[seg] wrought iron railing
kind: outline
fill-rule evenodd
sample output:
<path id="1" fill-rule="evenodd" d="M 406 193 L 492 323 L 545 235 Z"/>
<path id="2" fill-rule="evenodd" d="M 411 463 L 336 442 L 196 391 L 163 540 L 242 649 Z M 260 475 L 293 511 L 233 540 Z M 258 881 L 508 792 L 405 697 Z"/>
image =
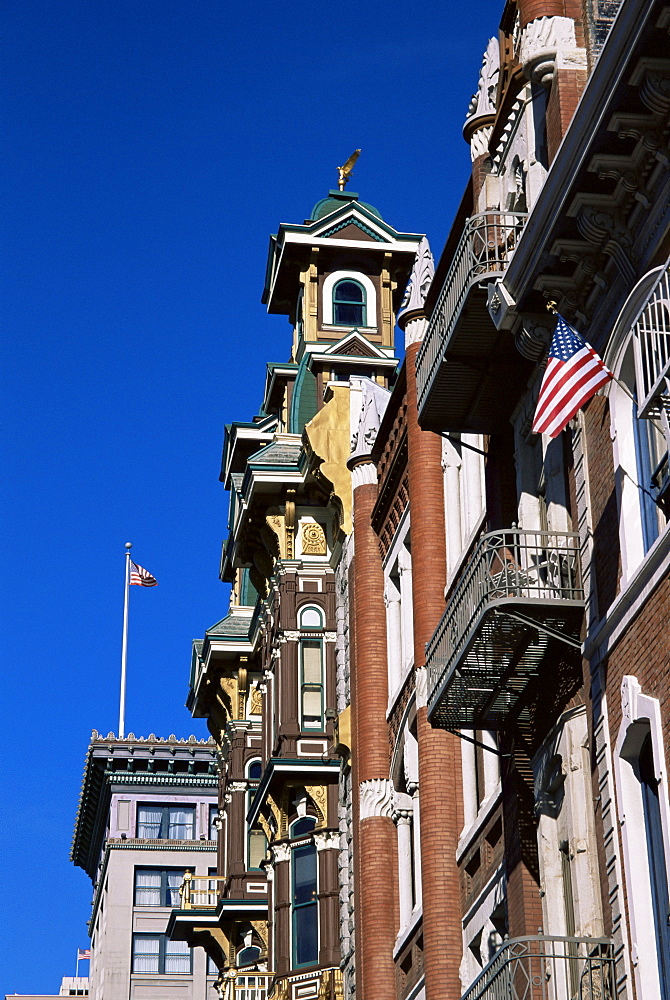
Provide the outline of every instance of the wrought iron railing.
<path id="1" fill-rule="evenodd" d="M 646 304 L 639 315 L 634 327 L 635 362 L 636 366 L 636 382 L 639 411 L 641 417 L 657 417 L 667 408 L 670 389 L 670 267 L 661 272 L 650 293 Z"/>
<path id="2" fill-rule="evenodd" d="M 190 871 L 186 871 L 183 882 L 179 888 L 180 902 L 181 909 L 216 909 L 219 902 L 226 877 L 222 876 L 194 876 Z"/>
<path id="3" fill-rule="evenodd" d="M 451 667 L 461 659 L 472 632 L 485 609 L 493 603 L 564 601 L 580 602 L 584 599 L 579 566 L 579 542 L 577 533 L 525 530 L 513 528 L 489 533 L 482 536 L 457 583 L 440 622 L 426 649 L 426 664 L 428 671 L 428 693 L 431 700 Z"/>
<path id="4" fill-rule="evenodd" d="M 461 1000 L 615 1000 L 615 969 L 612 943 L 606 939 L 557 937 L 539 935 L 534 937 L 508 939 L 463 996 Z"/>
<path id="5" fill-rule="evenodd" d="M 466 220 L 464 229 L 431 317 L 427 332 L 417 357 L 417 383 L 420 408 L 432 373 L 436 365 L 441 363 L 445 348 L 452 334 L 469 289 L 472 283 L 505 271 L 520 237 L 527 218 L 525 213 L 488 212 L 472 216 Z"/>

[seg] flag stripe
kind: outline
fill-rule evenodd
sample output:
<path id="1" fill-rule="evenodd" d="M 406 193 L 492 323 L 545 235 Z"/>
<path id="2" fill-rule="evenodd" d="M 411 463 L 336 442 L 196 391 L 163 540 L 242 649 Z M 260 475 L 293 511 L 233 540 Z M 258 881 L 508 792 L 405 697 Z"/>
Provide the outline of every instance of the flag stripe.
<path id="1" fill-rule="evenodd" d="M 597 361 L 587 364 L 586 368 L 569 369 L 566 365 L 562 365 L 563 372 L 556 386 L 552 391 L 552 396 L 548 398 L 542 410 L 538 409 L 536 416 L 536 422 L 548 425 L 553 422 L 557 414 L 565 408 L 565 399 L 570 400 L 573 394 L 580 395 L 583 386 L 590 383 L 594 376 L 599 377 L 602 373 L 602 366 Z M 604 381 L 609 381 L 607 376 Z"/>
<path id="2" fill-rule="evenodd" d="M 130 566 L 130 575 L 129 584 L 150 587 L 156 586 L 158 582 L 155 577 L 142 567 L 136 564 L 131 559 Z"/>
<path id="3" fill-rule="evenodd" d="M 532 430 L 536 433 L 546 433 L 552 438 L 557 436 L 576 413 L 595 393 L 598 389 L 614 377 L 596 353 L 559 315 L 538 397 Z"/>
<path id="4" fill-rule="evenodd" d="M 610 380 L 610 376 L 599 371 L 594 378 L 590 380 L 584 388 L 581 394 L 573 399 L 572 405 L 568 404 L 564 408 L 554 419 L 548 427 L 546 432 L 551 436 L 555 436 L 564 428 L 567 423 L 590 398 L 594 395 L 596 391 Z"/>

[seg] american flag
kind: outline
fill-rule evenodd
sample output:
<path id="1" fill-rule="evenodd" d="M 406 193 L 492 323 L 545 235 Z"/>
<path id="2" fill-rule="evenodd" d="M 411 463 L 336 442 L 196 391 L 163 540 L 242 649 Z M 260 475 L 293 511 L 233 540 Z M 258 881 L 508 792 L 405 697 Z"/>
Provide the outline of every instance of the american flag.
<path id="1" fill-rule="evenodd" d="M 544 433 L 553 438 L 557 436 L 581 407 L 604 385 L 614 377 L 593 349 L 581 339 L 563 318 L 559 315 L 550 350 L 540 390 L 532 429 L 533 433 Z"/>
<path id="2" fill-rule="evenodd" d="M 90 949 L 81 950 L 83 949 L 78 949 L 77 960 L 78 961 L 90 959 L 91 956 Z"/>
<path id="3" fill-rule="evenodd" d="M 130 565 L 130 585 L 137 585 L 147 587 L 151 587 L 156 586 L 158 582 L 155 577 L 142 567 L 138 565 L 131 560 Z"/>

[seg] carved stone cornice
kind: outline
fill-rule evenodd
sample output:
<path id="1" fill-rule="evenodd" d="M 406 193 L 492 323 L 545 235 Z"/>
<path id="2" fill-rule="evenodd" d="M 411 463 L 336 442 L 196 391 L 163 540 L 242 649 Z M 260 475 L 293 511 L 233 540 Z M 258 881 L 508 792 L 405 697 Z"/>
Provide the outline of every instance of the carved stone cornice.
<path id="1" fill-rule="evenodd" d="M 361 820 L 372 817 L 391 817 L 393 810 L 393 791 L 390 779 L 368 779 L 360 783 L 359 816 Z"/>
<path id="2" fill-rule="evenodd" d="M 586 50 L 577 46 L 574 22 L 571 18 L 556 16 L 548 16 L 534 19 L 521 30 L 519 53 L 520 61 L 527 78 L 546 87 L 550 87 L 557 69 L 587 69 Z"/>

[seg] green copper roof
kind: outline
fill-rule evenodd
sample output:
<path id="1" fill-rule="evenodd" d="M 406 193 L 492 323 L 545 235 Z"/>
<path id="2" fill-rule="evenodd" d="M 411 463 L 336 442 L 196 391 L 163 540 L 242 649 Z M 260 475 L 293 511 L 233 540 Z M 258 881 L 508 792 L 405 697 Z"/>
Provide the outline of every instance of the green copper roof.
<path id="1" fill-rule="evenodd" d="M 322 199 L 316 203 L 310 217 L 312 221 L 316 221 L 330 214 L 340 208 L 344 203 L 351 202 L 356 202 L 366 209 L 379 219 L 383 219 L 381 215 L 375 207 L 367 203 L 361 202 L 357 193 L 337 190 L 329 190 L 328 197 Z"/>
<path id="2" fill-rule="evenodd" d="M 252 615 L 238 615 L 229 614 L 206 631 L 206 637 L 248 638 L 252 622 Z"/>

